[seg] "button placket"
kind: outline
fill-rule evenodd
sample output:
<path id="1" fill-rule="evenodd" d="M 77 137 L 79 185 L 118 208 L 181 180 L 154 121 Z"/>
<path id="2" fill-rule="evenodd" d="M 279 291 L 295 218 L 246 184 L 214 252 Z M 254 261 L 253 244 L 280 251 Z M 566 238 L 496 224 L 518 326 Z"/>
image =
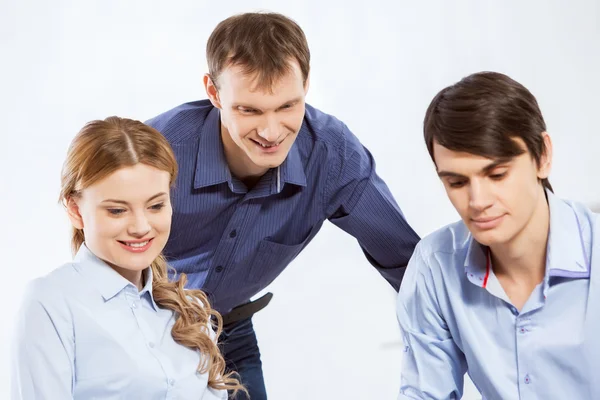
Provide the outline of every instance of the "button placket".
<path id="1" fill-rule="evenodd" d="M 224 270 L 229 267 L 231 262 L 235 259 L 234 255 L 236 247 L 241 244 L 237 238 L 238 234 L 238 229 L 244 225 L 249 209 L 249 202 L 242 202 L 231 217 L 223 233 L 215 251 L 212 261 L 214 266 L 213 273 L 209 273 L 207 280 L 205 282 L 205 289 L 209 291 L 214 290 L 219 284 L 222 279 Z"/>

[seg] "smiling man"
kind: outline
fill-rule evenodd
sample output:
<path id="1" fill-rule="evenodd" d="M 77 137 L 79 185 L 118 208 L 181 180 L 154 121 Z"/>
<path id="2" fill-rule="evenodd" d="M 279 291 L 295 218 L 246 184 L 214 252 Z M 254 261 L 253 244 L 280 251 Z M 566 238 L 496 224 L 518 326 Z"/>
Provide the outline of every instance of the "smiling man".
<path id="1" fill-rule="evenodd" d="M 554 195 L 548 177 L 552 161 L 552 144 L 536 100 L 525 87 L 505 75 L 489 72 L 473 74 L 439 92 L 428 108 L 424 123 L 425 142 L 449 198 L 462 220 L 433 233 L 419 243 L 409 264 L 398 298 L 398 316 L 405 343 L 400 399 L 458 399 L 462 397 L 464 373 L 468 374 L 485 399 L 600 399 L 596 376 L 600 361 L 600 343 L 596 338 L 600 328 L 600 217 L 580 204 L 562 200 Z"/>
<path id="2" fill-rule="evenodd" d="M 397 291 L 409 259 L 419 238 L 408 224 L 387 186 L 377 174 L 372 156 L 341 121 L 306 104 L 305 97 L 309 87 L 310 54 L 304 33 L 296 23 L 282 15 L 270 13 L 251 13 L 231 17 L 220 23 L 209 37 L 206 55 L 210 72 L 203 77 L 208 99 L 182 105 L 153 119 L 148 123 L 163 133 L 174 149 L 180 169 L 173 197 L 173 216 L 172 233 L 165 252 L 176 269 L 187 274 L 191 287 L 202 289 L 208 294 L 215 308 L 224 314 L 223 352 L 229 368 L 239 373 L 253 400 L 265 399 L 266 395 L 259 350 L 251 319 L 253 314 L 266 305 L 269 297 L 250 302 L 252 297 L 272 282 L 315 236 L 327 219 L 357 239 L 368 260 Z M 285 316 L 288 323 L 293 317 Z"/>

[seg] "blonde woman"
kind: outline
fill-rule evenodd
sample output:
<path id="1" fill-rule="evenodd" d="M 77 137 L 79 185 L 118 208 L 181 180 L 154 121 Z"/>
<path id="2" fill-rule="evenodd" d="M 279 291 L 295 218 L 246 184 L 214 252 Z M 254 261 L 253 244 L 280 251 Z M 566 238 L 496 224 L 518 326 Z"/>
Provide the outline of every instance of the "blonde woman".
<path id="1" fill-rule="evenodd" d="M 27 291 L 18 324 L 14 354 L 12 397 L 16 399 L 226 399 L 228 391 L 246 391 L 233 376 L 224 373 L 225 363 L 214 339 L 221 333 L 221 317 L 211 308 L 203 291 L 183 289 L 187 278 L 182 274 L 175 282 L 168 279 L 166 262 L 161 254 L 169 236 L 172 211 L 169 192 L 177 173 L 177 164 L 169 144 L 159 132 L 137 121 L 112 117 L 88 123 L 72 141 L 63 169 L 61 197 L 73 226 L 72 247 L 75 255 L 73 261 L 32 282 Z M 211 320 L 217 321 L 214 332 Z"/>

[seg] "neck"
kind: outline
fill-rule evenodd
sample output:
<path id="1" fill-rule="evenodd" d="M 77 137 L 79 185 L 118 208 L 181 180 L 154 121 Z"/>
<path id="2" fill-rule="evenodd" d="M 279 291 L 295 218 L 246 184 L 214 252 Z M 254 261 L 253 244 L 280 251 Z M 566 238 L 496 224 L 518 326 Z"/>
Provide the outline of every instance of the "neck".
<path id="1" fill-rule="evenodd" d="M 224 152 L 227 163 L 232 175 L 243 182 L 249 188 L 253 187 L 268 170 L 269 168 L 260 167 L 253 163 L 245 153 L 241 150 L 237 144 L 233 142 L 230 135 L 225 127 L 221 124 L 221 136 L 223 144 Z"/>
<path id="2" fill-rule="evenodd" d="M 143 271 L 135 271 L 119 267 L 112 264 L 109 264 L 113 269 L 126 279 L 135 285 L 138 289 L 138 291 L 142 291 L 144 284 L 144 275 Z"/>
<path id="3" fill-rule="evenodd" d="M 549 207 L 544 193 L 541 194 L 535 211 L 527 225 L 512 239 L 508 242 L 490 246 L 493 268 L 495 275 L 517 282 L 527 282 L 536 285 L 542 281 L 545 275 L 546 263 L 546 253 L 550 222 Z"/>

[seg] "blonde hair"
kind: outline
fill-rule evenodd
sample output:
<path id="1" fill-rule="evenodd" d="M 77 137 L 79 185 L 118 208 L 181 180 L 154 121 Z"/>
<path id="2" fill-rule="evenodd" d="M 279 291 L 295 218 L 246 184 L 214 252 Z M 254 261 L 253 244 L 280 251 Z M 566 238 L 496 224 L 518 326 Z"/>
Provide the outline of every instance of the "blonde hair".
<path id="1" fill-rule="evenodd" d="M 60 201 L 66 204 L 69 200 L 77 197 L 83 189 L 99 181 L 119 169 L 142 163 L 170 173 L 170 185 L 175 182 L 177 174 L 177 163 L 169 143 L 158 131 L 138 121 L 116 117 L 110 117 L 104 120 L 97 120 L 87 123 L 72 141 L 62 171 Z M 198 369 L 200 373 L 208 373 L 208 386 L 215 389 L 232 390 L 234 395 L 240 390 L 247 393 L 246 390 L 234 376 L 235 372 L 225 373 L 225 361 L 216 343 L 211 338 L 209 329 L 216 328 L 216 338 L 222 331 L 222 319 L 219 313 L 211 307 L 205 293 L 200 290 L 184 290 L 187 279 L 184 273 L 175 281 L 170 281 L 168 277 L 168 266 L 164 257 L 160 255 L 151 265 L 153 275 L 152 292 L 155 302 L 159 307 L 171 310 L 177 315 L 176 320 L 171 332 L 173 339 L 179 344 L 199 351 L 201 355 Z M 85 239 L 83 230 L 73 228 L 71 244 L 73 253 L 78 251 Z"/>

